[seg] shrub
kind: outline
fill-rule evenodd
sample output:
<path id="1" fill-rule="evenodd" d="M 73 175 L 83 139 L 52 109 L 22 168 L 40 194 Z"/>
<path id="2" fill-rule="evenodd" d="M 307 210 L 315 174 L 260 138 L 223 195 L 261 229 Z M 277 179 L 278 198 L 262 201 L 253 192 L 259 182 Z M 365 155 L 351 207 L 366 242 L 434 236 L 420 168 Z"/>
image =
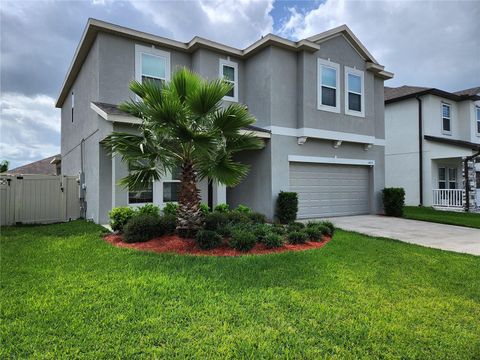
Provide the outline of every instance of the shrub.
<path id="1" fill-rule="evenodd" d="M 280 224 L 276 224 L 272 226 L 271 225 L 270 231 L 276 234 L 281 235 L 285 235 L 287 231 L 286 230 L 284 226 Z"/>
<path id="2" fill-rule="evenodd" d="M 163 210 L 163 212 L 165 216 L 172 215 L 176 216 L 178 207 L 178 204 L 169 202 L 167 202 L 164 207 Z"/>
<path id="3" fill-rule="evenodd" d="M 129 243 L 140 242 L 144 242 L 157 237 L 161 236 L 165 234 L 165 228 L 162 222 L 160 217 L 154 215 L 148 214 L 140 214 L 142 215 L 135 216 L 130 219 L 125 226 L 124 229 L 123 241 Z"/>
<path id="4" fill-rule="evenodd" d="M 306 242 L 310 236 L 303 230 L 300 231 L 294 231 L 289 233 L 288 235 L 288 239 L 291 244 L 302 244 Z"/>
<path id="5" fill-rule="evenodd" d="M 292 222 L 287 225 L 287 232 L 300 231 L 304 229 L 305 228 L 305 224 L 298 222 Z"/>
<path id="6" fill-rule="evenodd" d="M 304 230 L 308 235 L 310 240 L 313 241 L 319 241 L 321 240 L 323 235 L 322 234 L 321 230 L 320 230 L 318 225 L 316 226 L 312 226 L 308 227 Z"/>
<path id="7" fill-rule="evenodd" d="M 266 223 L 266 217 L 264 214 L 257 212 L 251 212 L 247 214 L 248 217 L 253 223 L 258 224 L 262 224 Z"/>
<path id="8" fill-rule="evenodd" d="M 242 251 L 249 251 L 255 246 L 256 242 L 256 238 L 254 234 L 249 230 L 245 228 L 235 228 L 232 232 L 232 236 L 228 244 L 233 248 Z"/>
<path id="9" fill-rule="evenodd" d="M 385 214 L 389 216 L 394 216 L 399 217 L 403 216 L 404 205 L 405 201 L 405 192 L 403 188 L 384 188 L 382 192 L 382 197 L 384 208 Z"/>
<path id="10" fill-rule="evenodd" d="M 320 224 L 324 226 L 325 226 L 330 229 L 330 236 L 333 236 L 335 232 L 336 229 L 334 224 L 330 221 L 322 221 Z"/>
<path id="11" fill-rule="evenodd" d="M 146 204 L 142 206 L 137 208 L 137 210 L 136 214 L 140 215 L 147 214 L 156 216 L 160 216 L 160 208 L 157 206 L 153 204 Z"/>
<path id="12" fill-rule="evenodd" d="M 208 205 L 204 203 L 201 203 L 200 205 L 200 209 L 203 215 L 206 216 L 210 211 L 210 209 Z"/>
<path id="13" fill-rule="evenodd" d="M 312 227 L 316 227 L 321 223 L 314 221 L 309 221 L 308 223 L 307 221 L 306 227 L 308 228 Z"/>
<path id="14" fill-rule="evenodd" d="M 216 232 L 222 236 L 225 237 L 230 237 L 232 233 L 232 226 L 229 224 L 225 224 L 227 225 L 222 225 L 217 228 Z"/>
<path id="15" fill-rule="evenodd" d="M 205 217 L 205 222 L 204 227 L 207 231 L 208 230 L 216 231 L 223 227 L 224 227 L 229 224 L 229 219 L 226 213 L 218 212 L 211 212 L 213 213 L 208 213 Z"/>
<path id="16" fill-rule="evenodd" d="M 245 213 L 243 214 L 248 214 L 252 212 L 252 210 L 248 207 L 244 205 L 240 204 L 233 210 L 236 212 Z"/>
<path id="17" fill-rule="evenodd" d="M 174 234 L 176 229 L 176 215 L 170 215 L 172 214 L 168 215 L 167 215 L 160 217 L 160 221 L 165 230 L 166 233 L 169 234 Z"/>
<path id="18" fill-rule="evenodd" d="M 222 237 L 220 235 L 213 231 L 209 230 L 199 230 L 196 235 L 195 240 L 197 244 L 200 248 L 205 250 L 212 249 L 221 245 L 222 241 Z"/>
<path id="19" fill-rule="evenodd" d="M 271 227 L 265 224 L 259 224 L 253 227 L 253 232 L 258 242 L 263 242 L 267 235 L 271 233 L 270 228 Z"/>
<path id="20" fill-rule="evenodd" d="M 129 220 L 134 216 L 135 212 L 134 208 L 128 207 L 115 207 L 109 212 L 110 224 L 111 227 L 113 231 L 119 231 L 121 232 L 128 221 Z"/>
<path id="21" fill-rule="evenodd" d="M 225 204 L 219 204 L 215 206 L 214 210 L 215 212 L 219 212 L 224 213 L 229 212 L 229 205 L 224 203 Z"/>
<path id="22" fill-rule="evenodd" d="M 282 236 L 271 232 L 267 234 L 267 235 L 263 241 L 263 242 L 267 248 L 275 248 L 280 247 L 284 245 L 284 241 Z"/>
<path id="23" fill-rule="evenodd" d="M 286 224 L 295 220 L 297 216 L 298 208 L 298 194 L 294 192 L 283 192 L 283 191 L 279 193 L 277 200 L 277 217 L 281 223 Z"/>
<path id="24" fill-rule="evenodd" d="M 240 212 L 233 211 L 226 214 L 226 215 L 230 224 L 236 225 L 241 224 L 247 224 L 252 223 L 247 215 L 247 214 Z"/>
<path id="25" fill-rule="evenodd" d="M 323 236 L 332 236 L 332 232 L 330 228 L 322 224 L 321 224 L 319 225 L 318 225 L 317 229 L 321 232 Z"/>

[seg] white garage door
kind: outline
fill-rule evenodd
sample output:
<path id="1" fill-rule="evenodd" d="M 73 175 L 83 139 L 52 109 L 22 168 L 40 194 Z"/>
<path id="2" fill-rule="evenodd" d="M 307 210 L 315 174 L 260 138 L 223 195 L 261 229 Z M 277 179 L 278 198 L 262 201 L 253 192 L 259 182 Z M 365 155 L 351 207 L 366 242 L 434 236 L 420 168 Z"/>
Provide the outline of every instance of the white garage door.
<path id="1" fill-rule="evenodd" d="M 365 166 L 343 165 L 308 163 L 301 163 L 291 162 L 289 171 L 290 191 L 297 192 L 299 196 L 299 205 L 298 218 L 308 218 L 332 216 L 339 216 L 365 214 L 369 214 L 369 168 Z"/>

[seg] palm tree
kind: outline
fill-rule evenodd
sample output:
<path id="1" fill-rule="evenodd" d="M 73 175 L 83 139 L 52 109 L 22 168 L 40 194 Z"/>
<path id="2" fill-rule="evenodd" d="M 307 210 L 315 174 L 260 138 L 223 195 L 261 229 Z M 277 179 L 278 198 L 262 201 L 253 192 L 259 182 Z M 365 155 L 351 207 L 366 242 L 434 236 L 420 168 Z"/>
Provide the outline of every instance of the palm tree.
<path id="1" fill-rule="evenodd" d="M 130 174 L 121 180 L 120 184 L 131 189 L 141 189 L 148 183 L 159 179 L 167 173 L 177 168 L 181 168 L 180 187 L 178 197 L 177 230 L 190 234 L 202 225 L 202 213 L 200 209 L 200 198 L 197 181 L 207 178 L 227 186 L 236 186 L 248 172 L 248 166 L 233 160 L 233 154 L 243 151 L 263 148 L 263 142 L 250 133 L 240 132 L 241 129 L 254 123 L 255 119 L 248 112 L 246 106 L 236 103 L 222 108 L 222 98 L 231 90 L 232 85 L 222 80 L 207 81 L 187 69 L 183 68 L 174 73 L 170 82 L 160 84 L 150 81 L 142 83 L 133 80 L 129 87 L 139 98 L 120 104 L 119 109 L 143 120 L 137 136 L 129 133 L 114 132 L 106 138 L 105 143 L 112 155 L 120 155 L 130 170 Z"/>

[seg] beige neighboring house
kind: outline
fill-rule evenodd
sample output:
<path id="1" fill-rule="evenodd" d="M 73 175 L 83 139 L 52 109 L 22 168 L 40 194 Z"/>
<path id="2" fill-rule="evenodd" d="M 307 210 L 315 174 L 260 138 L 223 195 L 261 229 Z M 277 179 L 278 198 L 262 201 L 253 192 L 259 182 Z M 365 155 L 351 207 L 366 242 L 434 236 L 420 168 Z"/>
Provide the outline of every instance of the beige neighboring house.
<path id="1" fill-rule="evenodd" d="M 6 173 L 12 175 L 28 175 L 32 174 L 41 175 L 61 175 L 61 156 L 62 155 L 58 154 L 53 156 L 30 163 L 13 169 L 8 170 Z"/>

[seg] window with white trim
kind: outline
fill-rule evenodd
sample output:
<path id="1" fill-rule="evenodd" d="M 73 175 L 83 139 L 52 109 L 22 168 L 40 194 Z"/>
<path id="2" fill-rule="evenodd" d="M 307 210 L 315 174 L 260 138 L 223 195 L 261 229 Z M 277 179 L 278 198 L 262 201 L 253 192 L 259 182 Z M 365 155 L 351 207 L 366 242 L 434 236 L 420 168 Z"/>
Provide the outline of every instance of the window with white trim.
<path id="1" fill-rule="evenodd" d="M 447 134 L 451 134 L 451 108 L 450 104 L 442 103 L 442 133 Z"/>
<path id="2" fill-rule="evenodd" d="M 238 64 L 229 60 L 223 59 L 219 59 L 219 77 L 225 81 L 233 85 L 231 90 L 225 95 L 223 99 L 228 101 L 237 102 L 238 100 Z"/>
<path id="3" fill-rule="evenodd" d="M 476 106 L 476 127 L 477 135 L 480 135 L 480 107 L 478 106 Z"/>
<path id="4" fill-rule="evenodd" d="M 139 82 L 143 83 L 146 81 L 152 81 L 159 84 L 159 85 L 170 80 L 170 53 L 152 47 L 148 47 L 140 45 L 135 45 L 135 79 Z"/>
<path id="5" fill-rule="evenodd" d="M 178 202 L 178 194 L 180 187 L 180 182 L 181 168 L 175 168 L 171 173 L 162 178 L 162 183 L 163 201 L 164 203 L 169 202 Z"/>
<path id="6" fill-rule="evenodd" d="M 457 187 L 457 168 L 438 167 L 438 185 L 439 189 L 456 189 Z"/>
<path id="7" fill-rule="evenodd" d="M 350 67 L 345 67 L 345 113 L 350 115 L 365 117 L 364 80 L 364 72 Z"/>
<path id="8" fill-rule="evenodd" d="M 340 87 L 339 89 L 340 81 L 340 65 L 327 60 L 317 59 L 317 109 L 334 112 L 340 112 Z"/>

